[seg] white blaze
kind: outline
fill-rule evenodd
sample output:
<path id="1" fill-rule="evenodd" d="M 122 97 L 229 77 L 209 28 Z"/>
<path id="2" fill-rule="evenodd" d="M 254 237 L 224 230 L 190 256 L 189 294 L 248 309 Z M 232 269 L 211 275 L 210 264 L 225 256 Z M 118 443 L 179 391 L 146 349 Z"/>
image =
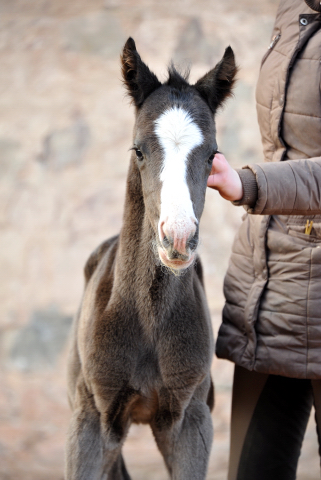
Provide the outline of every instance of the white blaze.
<path id="1" fill-rule="evenodd" d="M 189 153 L 203 142 L 203 134 L 188 112 L 178 107 L 174 107 L 167 110 L 159 117 L 155 123 L 155 132 L 157 136 L 164 153 L 163 163 L 160 178 L 162 183 L 161 196 L 161 212 L 159 226 L 165 221 L 166 230 L 177 238 L 186 238 L 195 228 L 197 222 L 194 212 L 189 190 L 186 179 L 187 161 Z"/>

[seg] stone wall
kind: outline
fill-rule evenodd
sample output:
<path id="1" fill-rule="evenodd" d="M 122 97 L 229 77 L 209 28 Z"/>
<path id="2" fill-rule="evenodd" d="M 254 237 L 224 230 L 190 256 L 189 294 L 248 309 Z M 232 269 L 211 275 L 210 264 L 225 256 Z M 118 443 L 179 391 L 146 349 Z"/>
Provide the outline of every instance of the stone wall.
<path id="1" fill-rule="evenodd" d="M 166 79 L 166 66 L 172 58 L 181 68 L 192 65 L 191 80 L 195 81 L 218 61 L 229 43 L 234 50 L 240 70 L 235 96 L 217 118 L 219 148 L 236 168 L 245 163 L 262 160 L 259 132 L 256 123 L 254 93 L 260 60 L 268 46 L 277 4 L 275 0 L 250 1 L 168 0 L 160 2 L 153 0 L 0 0 L 0 266 L 1 285 L 0 294 L 0 480 L 62 479 L 64 438 L 70 414 L 67 402 L 65 380 L 66 344 L 70 325 L 82 294 L 84 262 L 92 250 L 104 239 L 118 232 L 121 227 L 125 182 L 133 122 L 133 110 L 124 94 L 120 79 L 119 56 L 123 43 L 129 35 L 134 38 L 142 58 L 161 79 Z M 207 291 L 215 332 L 218 327 L 223 300 L 222 283 L 232 241 L 243 211 L 222 200 L 216 192 L 209 191 L 201 227 L 201 251 L 204 263 Z M 228 442 L 228 424 L 232 365 L 215 360 L 213 367 L 217 396 L 214 418 L 216 434 L 208 479 L 225 479 Z M 149 432 L 141 427 L 133 427 L 124 451 L 134 478 L 165 479 L 166 474 Z M 313 426 L 308 432 L 299 479 L 312 479 L 318 470 Z"/>

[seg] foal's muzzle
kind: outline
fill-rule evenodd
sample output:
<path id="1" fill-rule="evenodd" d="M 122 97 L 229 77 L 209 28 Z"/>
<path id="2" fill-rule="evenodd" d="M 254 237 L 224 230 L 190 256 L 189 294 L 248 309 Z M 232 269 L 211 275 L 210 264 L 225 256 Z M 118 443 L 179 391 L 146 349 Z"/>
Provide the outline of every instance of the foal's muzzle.
<path id="1" fill-rule="evenodd" d="M 161 246 L 159 249 L 159 254 L 162 262 L 167 266 L 173 269 L 184 269 L 191 265 L 193 261 L 195 256 L 195 252 L 197 248 L 199 239 L 199 229 L 197 225 L 196 232 L 188 238 L 186 242 L 179 243 L 180 248 L 175 248 L 174 244 L 174 240 L 169 236 L 164 236 L 161 241 Z"/>

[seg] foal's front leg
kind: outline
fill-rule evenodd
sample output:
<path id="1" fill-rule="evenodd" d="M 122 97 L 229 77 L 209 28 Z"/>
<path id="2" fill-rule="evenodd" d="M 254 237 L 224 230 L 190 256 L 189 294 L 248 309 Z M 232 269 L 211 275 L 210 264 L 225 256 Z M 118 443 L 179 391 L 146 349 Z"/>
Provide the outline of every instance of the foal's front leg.
<path id="1" fill-rule="evenodd" d="M 158 422 L 152 426 L 153 432 L 158 446 L 163 456 L 172 480 L 205 480 L 207 471 L 213 436 L 213 428 L 210 410 L 206 402 L 192 399 L 189 405 L 186 409 L 183 418 L 179 421 L 174 423 L 170 426 L 164 425 Z"/>
<path id="2" fill-rule="evenodd" d="M 130 480 L 130 479 L 121 455 L 122 438 L 117 438 L 113 433 L 104 416 L 100 414 L 96 407 L 93 395 L 90 394 L 83 382 L 79 382 L 75 402 L 75 406 L 69 428 L 66 449 L 66 480 Z"/>

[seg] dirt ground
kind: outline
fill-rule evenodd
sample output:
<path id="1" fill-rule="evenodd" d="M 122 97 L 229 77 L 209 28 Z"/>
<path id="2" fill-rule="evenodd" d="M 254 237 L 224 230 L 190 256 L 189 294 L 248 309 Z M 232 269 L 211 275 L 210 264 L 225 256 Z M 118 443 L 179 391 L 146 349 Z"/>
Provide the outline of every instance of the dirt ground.
<path id="1" fill-rule="evenodd" d="M 269 44 L 277 0 L 252 1 L 182 0 L 168 1 L 140 0 L 0 0 L 0 311 L 0 480 L 62 480 L 65 438 L 70 412 L 67 400 L 65 367 L 69 329 L 81 297 L 83 286 L 83 266 L 88 255 L 101 241 L 118 232 L 121 227 L 126 175 L 134 116 L 120 81 L 119 55 L 126 38 L 132 36 L 143 59 L 161 79 L 165 79 L 167 66 L 171 58 L 179 66 L 192 65 L 191 81 L 195 81 L 218 62 L 228 44 L 234 49 L 240 71 L 234 97 L 217 117 L 217 134 L 219 146 L 235 167 L 262 159 L 260 136 L 256 122 L 255 87 L 260 61 Z M 243 212 L 220 198 L 216 192 L 210 191 L 207 196 L 200 232 L 207 295 L 215 333 L 218 329 L 223 301 L 222 286 L 232 242 Z M 233 364 L 215 359 L 212 366 L 217 398 L 213 416 L 215 435 L 207 479 L 224 480 L 227 474 L 230 405 Z M 167 474 L 148 427 L 132 426 L 124 448 L 125 459 L 134 480 L 167 479 Z M 316 434 L 312 413 L 299 465 L 298 480 L 318 480 L 319 472 Z"/>

